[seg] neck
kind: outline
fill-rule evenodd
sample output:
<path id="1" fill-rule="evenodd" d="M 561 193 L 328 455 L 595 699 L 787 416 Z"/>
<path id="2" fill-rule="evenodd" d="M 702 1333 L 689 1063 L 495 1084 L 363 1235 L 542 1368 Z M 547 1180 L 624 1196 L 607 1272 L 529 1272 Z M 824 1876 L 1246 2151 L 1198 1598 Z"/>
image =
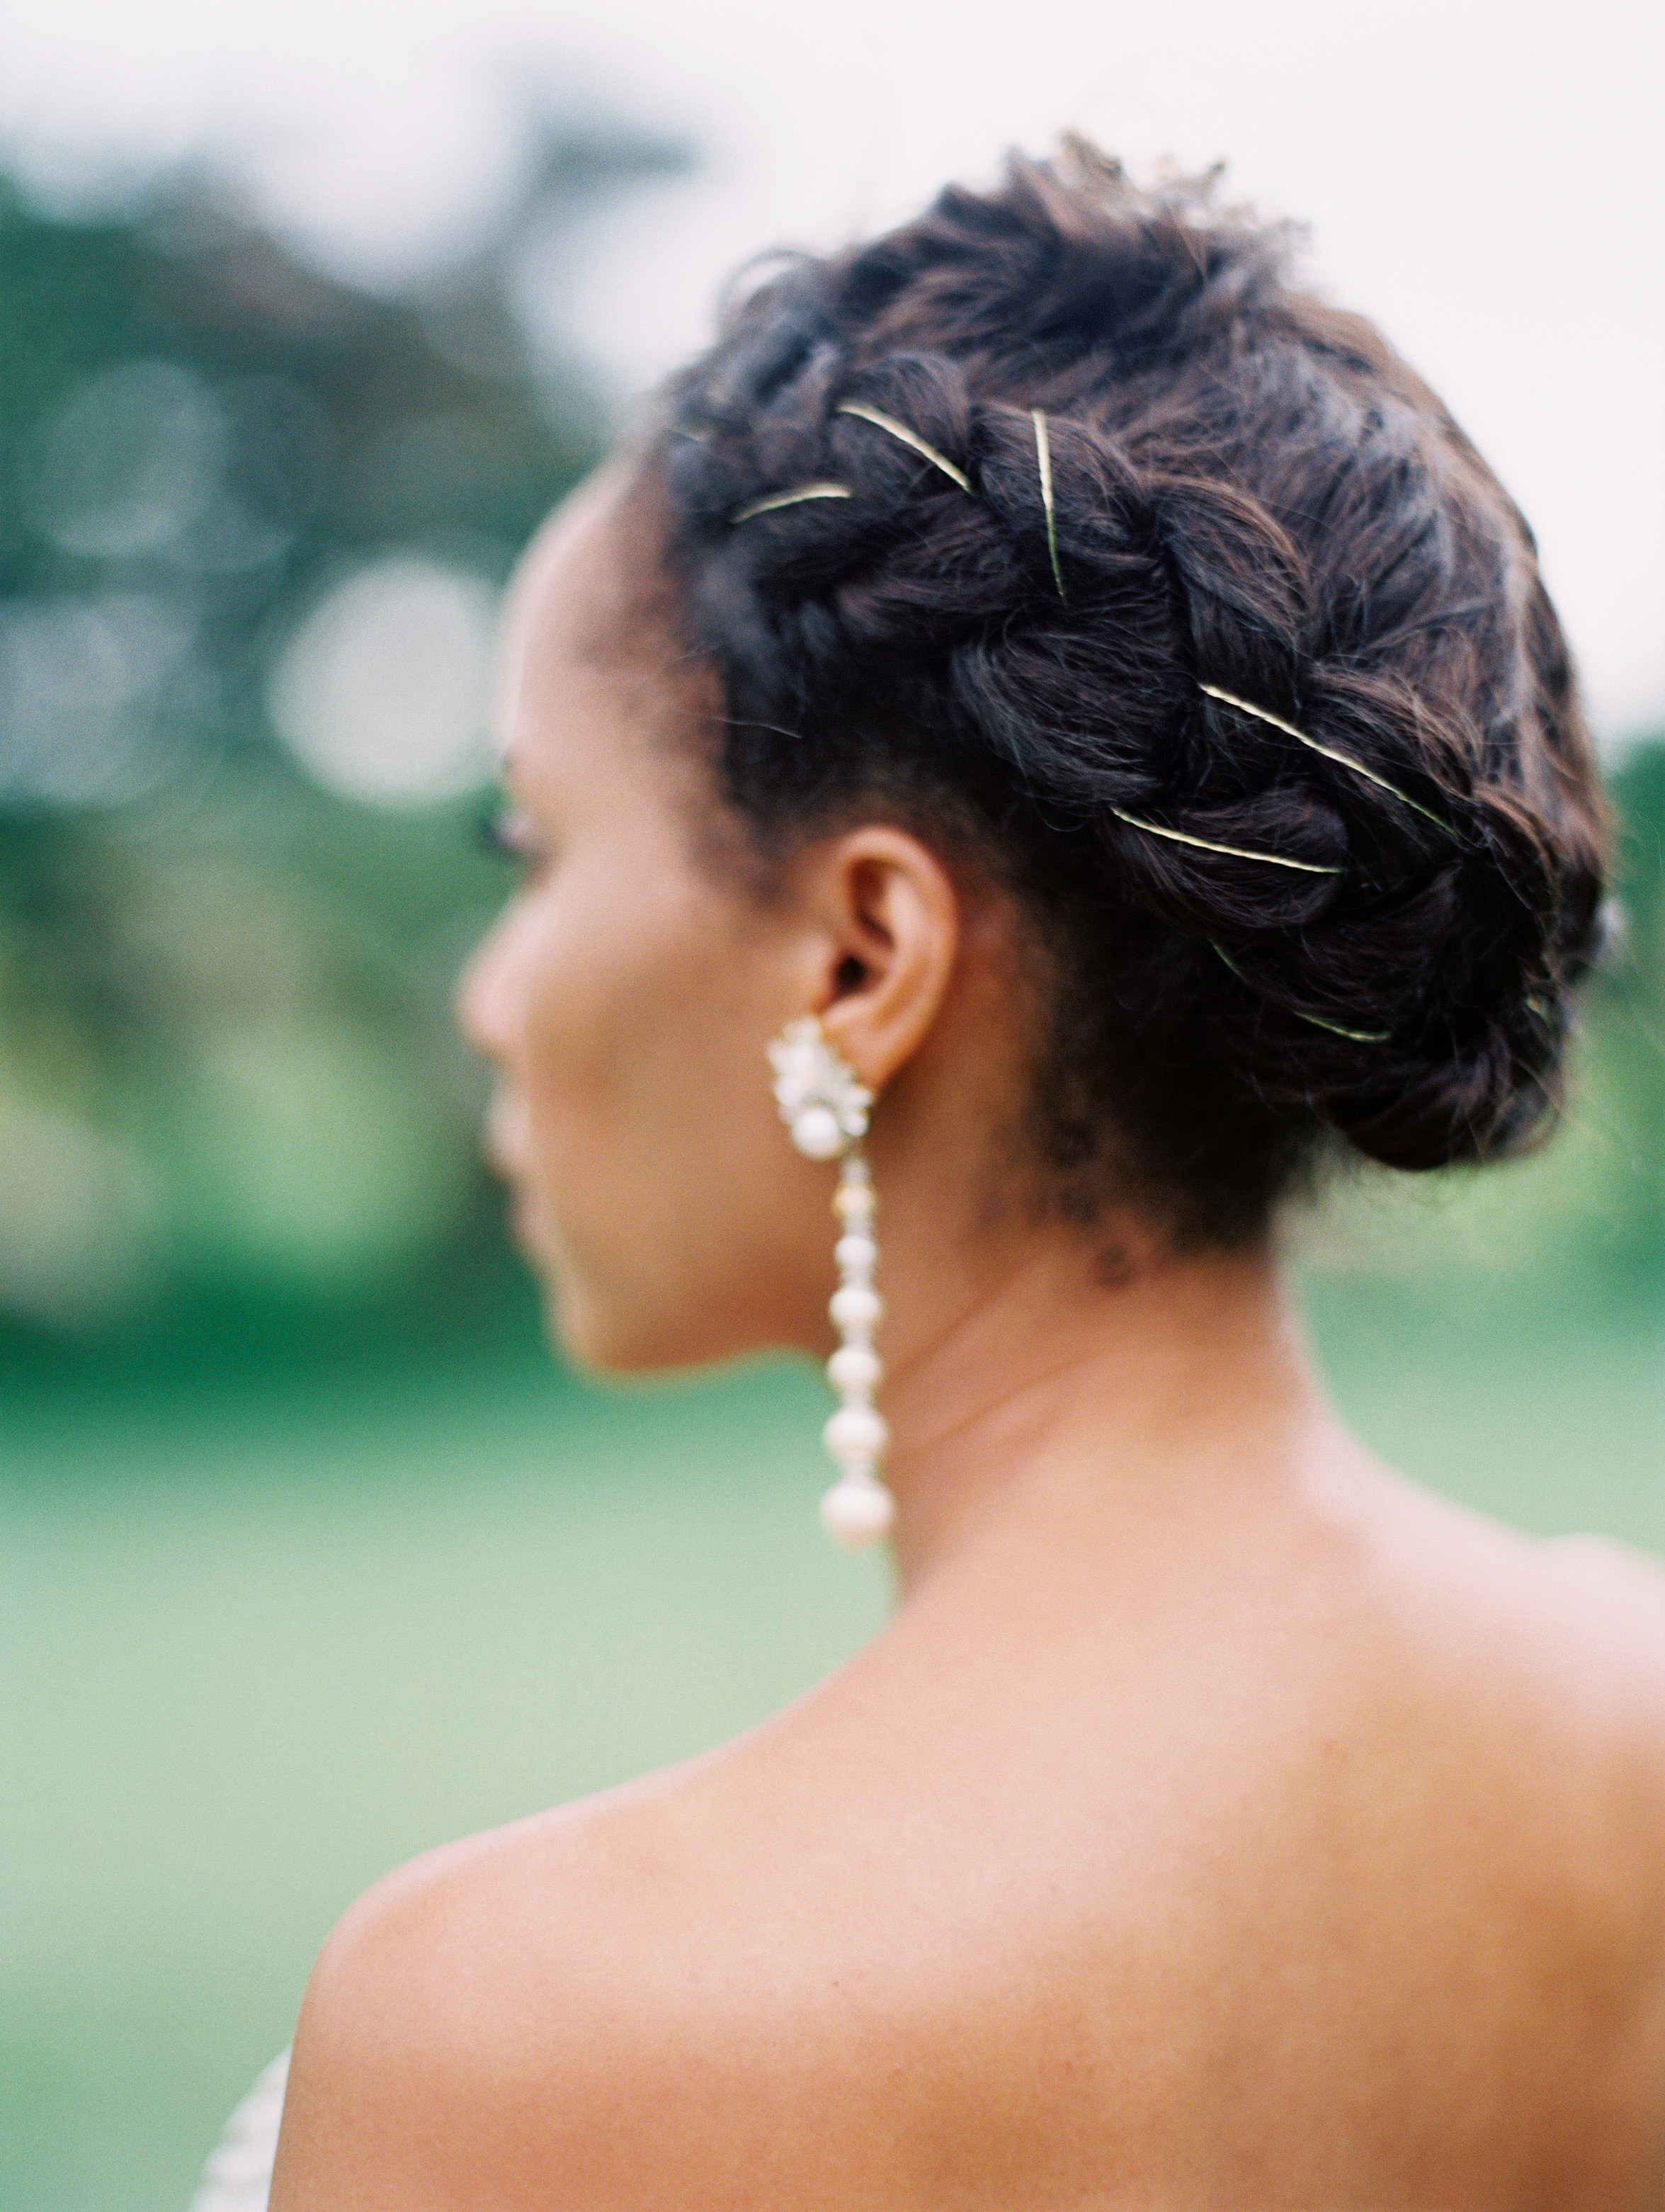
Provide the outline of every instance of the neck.
<path id="1" fill-rule="evenodd" d="M 1126 1279 L 1107 1285 L 1074 1243 L 1047 1241 L 930 1314 L 915 1305 L 914 1329 L 896 1348 L 884 1401 L 893 1434 L 885 1476 L 899 1503 L 896 1553 L 904 1595 L 967 1548 L 1042 1517 L 1076 1545 L 1104 1540 L 1125 1550 L 1130 1522 L 1190 1523 L 1195 1508 L 1291 1479 L 1305 1459 L 1305 1441 L 1329 1422 L 1273 1261 L 1263 1252 L 1148 1259 Z M 891 1307 L 901 1322 L 908 1310 L 906 1283 Z"/>

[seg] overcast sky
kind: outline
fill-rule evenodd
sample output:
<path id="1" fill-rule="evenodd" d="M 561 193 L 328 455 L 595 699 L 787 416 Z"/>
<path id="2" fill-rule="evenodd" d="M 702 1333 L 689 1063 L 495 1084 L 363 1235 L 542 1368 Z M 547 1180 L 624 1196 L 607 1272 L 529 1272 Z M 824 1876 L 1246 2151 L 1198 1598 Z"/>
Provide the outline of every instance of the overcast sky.
<path id="1" fill-rule="evenodd" d="M 826 245 L 911 210 L 948 176 L 987 176 L 1008 143 L 1042 150 L 1060 126 L 1079 126 L 1137 163 L 1169 153 L 1192 165 L 1226 157 L 1239 191 L 1312 223 L 1315 266 L 1328 291 L 1372 314 L 1452 405 L 1526 509 L 1583 663 L 1598 725 L 1613 739 L 1665 722 L 1665 299 L 1659 241 L 1665 227 L 1665 12 L 1656 0 L 1399 0 L 1365 7 L 1334 0 L 1187 0 L 1162 10 L 1129 0 L 95 0 L 9 1 L 0 20 L 0 132 L 38 177 L 60 191 L 88 171 L 205 151 L 252 176 L 269 216 L 350 275 L 389 285 L 465 241 L 514 190 L 519 118 L 538 103 L 585 104 L 695 137 L 708 156 L 702 179 L 646 191 L 595 228 L 561 273 L 585 343 L 627 387 L 648 380 L 700 339 L 720 276 L 747 252 L 781 238 Z"/>

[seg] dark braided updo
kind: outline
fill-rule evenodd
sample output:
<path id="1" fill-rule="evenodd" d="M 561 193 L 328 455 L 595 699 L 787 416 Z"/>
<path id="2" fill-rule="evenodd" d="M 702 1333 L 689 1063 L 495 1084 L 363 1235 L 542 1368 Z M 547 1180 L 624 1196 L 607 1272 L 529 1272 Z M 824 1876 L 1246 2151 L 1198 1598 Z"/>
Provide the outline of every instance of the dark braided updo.
<path id="1" fill-rule="evenodd" d="M 1143 188 L 1074 142 L 1055 162 L 1016 161 L 1000 191 L 947 191 L 920 221 L 836 258 L 789 260 L 731 310 L 714 348 L 676 382 L 652 462 L 668 506 L 668 562 L 694 647 L 714 664 L 726 705 L 714 763 L 720 791 L 768 858 L 874 807 L 972 854 L 1015 892 L 1050 949 L 1054 1012 L 1036 1079 L 1037 1129 L 1067 1203 L 1134 1194 L 1187 1243 L 1250 1238 L 1328 1131 L 1387 1164 L 1425 1169 L 1519 1147 L 1558 1101 L 1571 988 L 1592 957 L 1605 823 L 1566 650 L 1523 520 L 1444 409 L 1369 325 L 1290 287 L 1286 233 L 1217 209 L 1207 183 Z M 875 423 L 873 413 L 907 428 L 936 459 Z M 1036 434 L 1049 452 L 1052 542 Z"/>

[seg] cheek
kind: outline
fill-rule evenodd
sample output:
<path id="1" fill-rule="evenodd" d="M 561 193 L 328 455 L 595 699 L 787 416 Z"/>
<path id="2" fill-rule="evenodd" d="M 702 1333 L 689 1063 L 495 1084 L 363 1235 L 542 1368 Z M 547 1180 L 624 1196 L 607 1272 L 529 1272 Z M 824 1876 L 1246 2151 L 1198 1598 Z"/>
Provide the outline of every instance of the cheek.
<path id="1" fill-rule="evenodd" d="M 574 873 L 550 890 L 530 954 L 522 1077 L 534 1162 L 532 1240 L 550 1264 L 562 1338 L 580 1357 L 608 1366 L 689 1364 L 794 1334 L 793 1309 L 802 1303 L 812 1330 L 823 1292 L 803 1224 L 819 1218 L 805 1173 L 775 1115 L 764 1050 L 777 998 L 760 925 L 660 866 L 637 872 Z"/>
<path id="2" fill-rule="evenodd" d="M 680 1065 L 704 1024 L 689 1018 L 690 1009 L 709 1009 L 715 980 L 706 944 L 710 925 L 690 900 L 669 893 L 650 873 L 621 866 L 604 872 L 572 869 L 547 894 L 523 951 L 523 1051 L 526 1090 L 542 1161 L 564 1183 L 602 1165 L 606 1157 L 668 1119 Z"/>

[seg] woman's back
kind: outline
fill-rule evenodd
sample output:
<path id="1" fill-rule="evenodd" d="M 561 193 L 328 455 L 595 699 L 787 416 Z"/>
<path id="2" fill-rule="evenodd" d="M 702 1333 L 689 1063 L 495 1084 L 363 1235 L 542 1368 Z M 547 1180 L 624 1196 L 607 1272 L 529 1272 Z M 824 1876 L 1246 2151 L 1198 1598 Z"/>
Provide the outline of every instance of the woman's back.
<path id="1" fill-rule="evenodd" d="M 932 1573 L 874 1645 L 811 1697 L 724 1752 L 648 1784 L 438 1853 L 370 1894 L 325 1954 L 302 2036 L 290 2120 L 307 2159 L 368 2160 L 378 2204 L 1040 2205 L 1650 2207 L 1665 2197 L 1665 1574 L 1610 1546 L 1518 1540 L 1375 1472 L 1331 1437 L 1306 1471 L 1175 1491 L 1154 1513 L 1088 1513 L 1030 1485 Z"/>

